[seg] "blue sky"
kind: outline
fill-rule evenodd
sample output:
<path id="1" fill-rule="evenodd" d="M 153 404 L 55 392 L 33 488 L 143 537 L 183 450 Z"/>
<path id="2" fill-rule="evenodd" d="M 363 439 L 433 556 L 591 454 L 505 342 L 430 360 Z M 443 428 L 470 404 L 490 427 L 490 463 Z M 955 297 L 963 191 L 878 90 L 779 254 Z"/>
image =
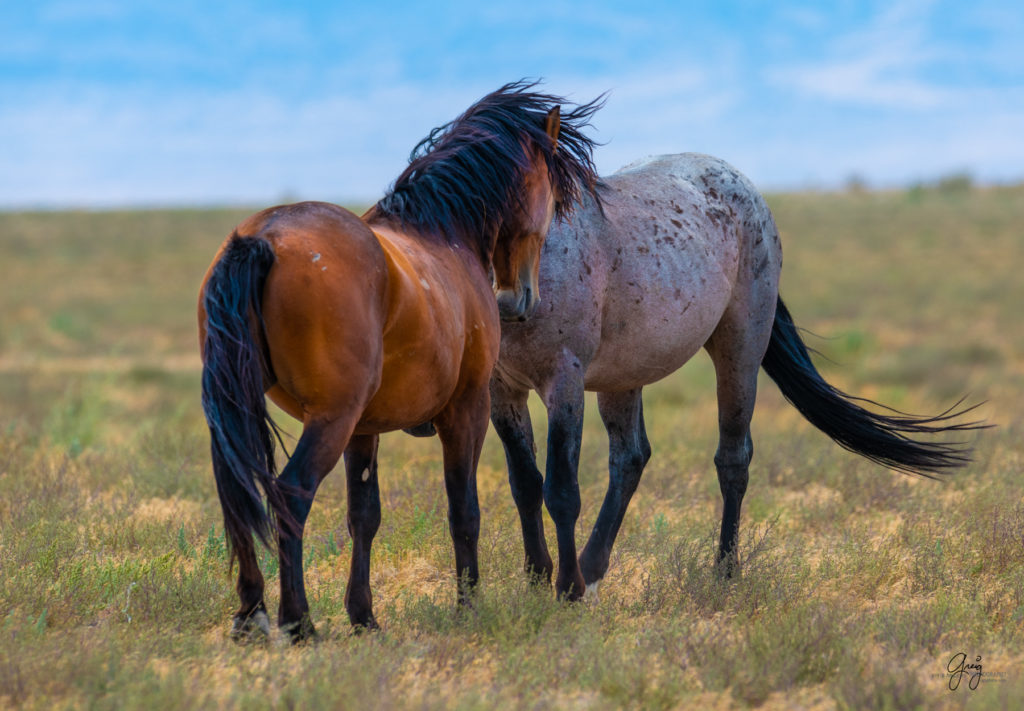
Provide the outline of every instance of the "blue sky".
<path id="1" fill-rule="evenodd" d="M 583 101 L 609 90 L 607 105 L 595 118 L 598 167 L 606 174 L 643 155 L 698 150 L 724 157 L 766 190 L 840 186 L 853 174 L 879 186 L 893 186 L 964 170 L 987 182 L 1024 180 L 1024 6 L 1017 0 L 960 2 L 887 0 L 880 2 L 544 2 L 293 2 L 76 0 L 5 2 L 0 17 L 0 207 L 263 203 L 300 198 L 366 202 L 376 199 L 404 166 L 410 148 L 434 126 L 451 119 L 483 94 L 512 79 L 543 76 L 547 90 Z"/>

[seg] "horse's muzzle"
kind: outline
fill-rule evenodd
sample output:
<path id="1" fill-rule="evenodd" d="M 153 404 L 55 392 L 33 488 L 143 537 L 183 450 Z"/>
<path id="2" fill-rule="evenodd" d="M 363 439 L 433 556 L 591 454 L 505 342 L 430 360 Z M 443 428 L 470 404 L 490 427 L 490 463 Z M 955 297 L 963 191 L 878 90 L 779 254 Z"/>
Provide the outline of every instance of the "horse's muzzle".
<path id="1" fill-rule="evenodd" d="M 522 322 L 527 320 L 535 313 L 539 300 L 529 286 L 523 286 L 518 293 L 512 289 L 500 289 L 495 293 L 500 317 L 502 321 L 511 322 Z"/>

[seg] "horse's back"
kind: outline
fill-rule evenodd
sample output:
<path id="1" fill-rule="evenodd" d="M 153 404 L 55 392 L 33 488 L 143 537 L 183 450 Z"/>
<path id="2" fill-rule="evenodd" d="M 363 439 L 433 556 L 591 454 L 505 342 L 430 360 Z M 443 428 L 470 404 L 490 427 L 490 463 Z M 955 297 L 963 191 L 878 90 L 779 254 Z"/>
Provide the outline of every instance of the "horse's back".
<path id="1" fill-rule="evenodd" d="M 760 236 L 765 232 L 775 232 L 772 215 L 762 195 L 746 176 L 723 159 L 700 153 L 682 153 L 646 157 L 625 166 L 605 180 L 611 183 L 619 181 L 648 191 L 648 203 L 660 193 L 672 205 L 674 196 L 690 195 L 694 208 L 707 210 L 712 221 L 730 220 L 746 231 Z M 776 235 L 774 245 L 775 251 L 781 251 Z"/>
<path id="2" fill-rule="evenodd" d="M 647 201 L 633 210 L 651 220 L 654 233 L 661 229 L 662 234 L 671 231 L 676 240 L 669 250 L 658 250 L 663 260 L 669 255 L 669 271 L 677 274 L 681 263 L 684 270 L 702 274 L 701 285 L 691 284 L 687 293 L 700 299 L 715 301 L 709 287 L 714 286 L 711 280 L 715 275 L 727 277 L 730 304 L 747 299 L 751 292 L 771 292 L 771 303 L 775 300 L 782 260 L 781 244 L 772 214 L 764 198 L 748 178 L 723 159 L 699 153 L 683 153 L 650 157 L 626 166 L 608 179 L 609 183 L 618 184 L 619 193 L 643 191 Z M 700 250 L 711 256 L 711 260 L 701 259 Z M 659 245 L 659 236 L 648 235 L 655 244 Z M 680 234 L 685 240 L 679 244 Z M 704 269 L 693 269 L 702 264 Z"/>

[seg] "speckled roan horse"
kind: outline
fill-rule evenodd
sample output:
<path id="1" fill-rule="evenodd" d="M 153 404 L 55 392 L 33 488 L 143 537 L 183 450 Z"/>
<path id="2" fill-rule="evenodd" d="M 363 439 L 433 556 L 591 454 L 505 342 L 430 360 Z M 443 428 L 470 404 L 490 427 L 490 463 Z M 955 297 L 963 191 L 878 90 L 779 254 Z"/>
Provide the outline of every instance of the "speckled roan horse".
<path id="1" fill-rule="evenodd" d="M 596 586 L 606 573 L 613 542 L 652 450 L 644 429 L 641 388 L 675 371 L 703 347 L 710 355 L 716 371 L 719 414 L 719 445 L 714 458 L 724 502 L 717 566 L 726 577 L 736 571 L 739 518 L 752 455 L 750 429 L 759 368 L 763 367 L 784 395 L 808 420 L 842 446 L 894 469 L 930 476 L 967 463 L 969 452 L 960 444 L 920 441 L 914 436 L 977 429 L 978 423 L 953 423 L 965 409 L 926 418 L 870 412 L 821 379 L 778 293 L 782 256 L 778 232 L 767 204 L 751 183 L 727 163 L 709 156 L 689 153 L 645 159 L 603 179 L 602 207 L 589 198 L 570 220 L 554 223 L 544 246 L 539 274 L 540 306 L 529 322 L 504 322 L 499 362 L 491 381 L 492 421 L 504 444 L 511 487 L 522 523 L 527 570 L 549 580 L 553 569 L 544 536 L 540 504 L 545 503 L 555 525 L 558 549 L 557 593 L 573 600 Z M 599 410 L 610 439 L 609 488 L 589 539 L 577 562 L 574 529 L 581 507 L 577 477 L 585 391 L 596 391 Z M 539 392 L 549 415 L 546 478 L 538 471 L 527 399 L 530 389 Z"/>

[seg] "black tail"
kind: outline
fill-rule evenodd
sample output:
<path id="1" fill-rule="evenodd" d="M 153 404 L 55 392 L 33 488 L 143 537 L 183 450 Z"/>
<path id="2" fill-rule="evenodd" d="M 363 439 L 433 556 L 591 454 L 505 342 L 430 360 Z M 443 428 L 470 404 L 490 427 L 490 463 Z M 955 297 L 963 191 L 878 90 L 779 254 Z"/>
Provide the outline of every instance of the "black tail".
<path id="1" fill-rule="evenodd" d="M 211 436 L 213 468 L 224 518 L 224 524 L 233 559 L 239 543 L 256 534 L 265 544 L 270 545 L 271 518 L 264 506 L 261 487 L 278 521 L 285 510 L 281 491 L 277 485 L 274 453 L 277 428 L 268 414 L 264 394 L 264 373 L 270 373 L 269 362 L 263 353 L 261 300 L 265 279 L 276 258 L 269 243 L 260 238 L 243 238 L 235 235 L 212 270 L 202 297 L 206 315 L 206 337 L 203 347 L 202 401 Z"/>
<path id="2" fill-rule="evenodd" d="M 973 406 L 956 410 L 960 403 L 934 417 L 916 417 L 903 414 L 885 415 L 872 412 L 860 407 L 855 401 L 879 405 L 871 401 L 850 396 L 828 384 L 817 371 L 784 303 L 779 297 L 769 345 L 761 366 L 778 386 L 784 396 L 808 421 L 843 447 L 887 467 L 932 478 L 971 461 L 969 448 L 962 442 L 947 443 L 919 441 L 912 436 L 978 430 L 988 426 L 977 422 L 955 423 L 951 422 L 971 411 Z"/>

